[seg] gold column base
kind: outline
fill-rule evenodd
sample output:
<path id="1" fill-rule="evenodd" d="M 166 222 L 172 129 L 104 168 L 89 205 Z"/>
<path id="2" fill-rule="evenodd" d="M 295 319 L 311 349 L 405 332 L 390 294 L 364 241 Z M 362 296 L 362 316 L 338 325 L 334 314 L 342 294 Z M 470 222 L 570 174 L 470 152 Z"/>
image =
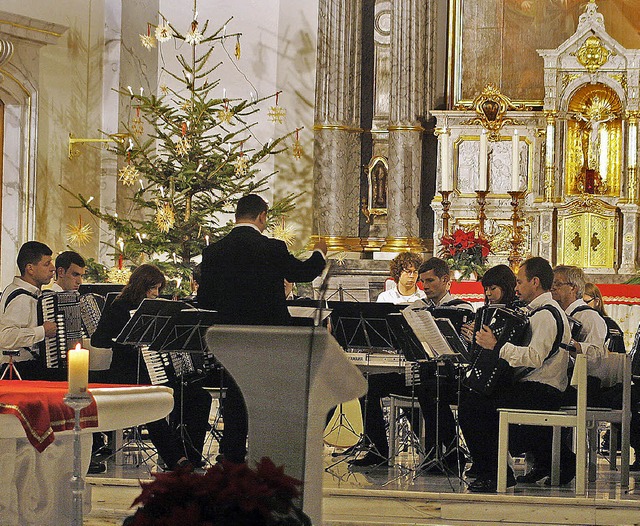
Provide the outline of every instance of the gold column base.
<path id="1" fill-rule="evenodd" d="M 396 238 L 386 238 L 385 243 L 381 248 L 381 251 L 386 252 L 404 252 L 408 251 L 415 252 L 426 252 L 428 247 L 428 241 L 420 238 L 412 237 L 400 237 Z"/>
<path id="2" fill-rule="evenodd" d="M 323 239 L 327 244 L 329 251 L 336 251 L 355 252 L 359 253 L 366 252 L 404 252 L 408 251 L 415 252 L 429 252 L 433 250 L 433 240 L 412 237 L 390 238 L 365 238 L 341 236 L 324 236 L 312 235 L 309 243 L 305 248 L 312 251 L 314 245 L 319 239 Z"/>

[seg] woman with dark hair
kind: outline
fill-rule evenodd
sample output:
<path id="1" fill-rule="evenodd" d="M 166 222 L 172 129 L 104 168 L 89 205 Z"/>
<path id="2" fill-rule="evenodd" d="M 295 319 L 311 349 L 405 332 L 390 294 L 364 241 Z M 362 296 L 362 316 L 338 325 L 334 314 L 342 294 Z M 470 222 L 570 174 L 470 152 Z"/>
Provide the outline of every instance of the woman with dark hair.
<path id="1" fill-rule="evenodd" d="M 142 264 L 132 272 L 128 283 L 114 301 L 104 309 L 96 330 L 92 336 L 91 343 L 95 347 L 111 348 L 113 352 L 110 369 L 101 373 L 96 380 L 105 383 L 128 384 L 151 384 L 150 378 L 138 347 L 113 342 L 131 318 L 131 312 L 137 309 L 144 299 L 156 299 L 167 282 L 164 275 L 156 266 L 149 264 Z M 185 427 L 189 440 L 183 444 L 175 429 L 171 428 L 165 418 L 160 420 L 146 424 L 152 442 L 163 460 L 169 469 L 184 468 L 192 469 L 194 465 L 200 465 L 202 459 L 201 454 L 208 425 L 211 397 L 198 383 L 193 382 L 169 386 L 174 388 L 174 409 L 170 420 L 181 420 Z M 181 418 L 179 413 L 181 406 L 186 409 Z"/>
<path id="2" fill-rule="evenodd" d="M 485 304 L 503 304 L 509 308 L 517 299 L 515 291 L 516 283 L 516 278 L 511 268 L 504 264 L 500 264 L 491 268 L 486 271 L 481 280 L 485 293 Z"/>

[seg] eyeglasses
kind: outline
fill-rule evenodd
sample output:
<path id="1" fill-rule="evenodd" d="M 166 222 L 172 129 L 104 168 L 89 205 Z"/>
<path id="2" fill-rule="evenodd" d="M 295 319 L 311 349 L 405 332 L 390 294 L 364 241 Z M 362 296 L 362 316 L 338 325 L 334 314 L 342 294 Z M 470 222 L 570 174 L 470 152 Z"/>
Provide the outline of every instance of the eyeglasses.
<path id="1" fill-rule="evenodd" d="M 595 300 L 597 298 L 593 297 L 588 298 L 590 299 L 584 299 L 584 298 L 582 299 L 586 302 L 585 303 L 589 304 Z"/>
<path id="2" fill-rule="evenodd" d="M 552 284 L 552 288 L 558 288 L 565 285 L 573 286 L 573 284 L 569 282 L 565 282 L 555 281 Z"/>

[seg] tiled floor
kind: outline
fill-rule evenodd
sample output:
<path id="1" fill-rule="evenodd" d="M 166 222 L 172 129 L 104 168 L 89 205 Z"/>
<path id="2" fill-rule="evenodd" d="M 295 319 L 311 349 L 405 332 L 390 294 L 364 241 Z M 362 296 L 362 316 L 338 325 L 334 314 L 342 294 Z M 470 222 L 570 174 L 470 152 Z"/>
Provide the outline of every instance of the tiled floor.
<path id="1" fill-rule="evenodd" d="M 466 492 L 466 482 L 452 475 L 418 473 L 413 468 L 418 459 L 409 451 L 400 455 L 398 464 L 392 468 L 350 468 L 343 456 L 332 456 L 334 449 L 327 446 L 325 450 L 324 497 L 324 523 L 332 526 L 360 525 L 404 525 L 531 524 L 640 524 L 640 473 L 633 473 L 629 490 L 621 491 L 618 472 L 610 471 L 603 458 L 599 462 L 597 481 L 590 484 L 587 497 L 576 498 L 573 487 L 551 488 L 534 485 L 519 485 L 504 495 L 474 495 Z M 107 474 L 87 477 L 92 487 L 92 513 L 86 518 L 85 525 L 96 526 L 121 524 L 124 517 L 130 513 L 129 506 L 139 492 L 139 480 L 148 478 L 150 471 L 157 469 L 154 463 L 138 466 L 131 463 L 138 458 L 131 454 L 124 458 L 125 464 L 118 466 L 110 459 Z M 217 451 L 217 444 L 211 440 L 209 454 L 213 459 Z M 524 469 L 520 463 L 516 465 L 517 470 Z"/>

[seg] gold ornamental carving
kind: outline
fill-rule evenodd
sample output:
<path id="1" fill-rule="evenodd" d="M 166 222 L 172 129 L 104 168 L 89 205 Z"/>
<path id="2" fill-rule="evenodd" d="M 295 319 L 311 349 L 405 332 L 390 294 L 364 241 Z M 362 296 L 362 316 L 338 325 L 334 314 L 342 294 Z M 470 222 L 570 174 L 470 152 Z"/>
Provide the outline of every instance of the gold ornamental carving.
<path id="1" fill-rule="evenodd" d="M 586 68 L 589 73 L 594 73 L 603 65 L 608 61 L 609 57 L 612 53 L 605 47 L 599 37 L 593 35 L 588 37 L 574 55 L 575 55 L 579 63 Z"/>
<path id="2" fill-rule="evenodd" d="M 628 87 L 627 80 L 627 74 L 623 72 L 624 73 L 611 73 L 610 72 L 609 77 L 621 85 L 622 89 L 623 88 L 626 92 Z"/>
<path id="3" fill-rule="evenodd" d="M 477 116 L 467 121 L 462 122 L 463 125 L 480 125 L 489 131 L 488 137 L 490 141 L 498 141 L 501 128 L 506 125 L 523 125 L 523 123 L 512 118 L 506 116 L 508 110 L 524 111 L 532 109 L 527 106 L 514 104 L 507 96 L 503 95 L 497 87 L 493 84 L 488 84 L 478 96 L 469 104 L 460 104 L 454 109 L 461 110 L 466 110 L 473 109 Z"/>
<path id="4" fill-rule="evenodd" d="M 569 84 L 573 81 L 583 76 L 583 73 L 576 73 L 568 74 L 570 73 L 565 73 L 562 78 L 562 86 L 563 92 Z"/>

